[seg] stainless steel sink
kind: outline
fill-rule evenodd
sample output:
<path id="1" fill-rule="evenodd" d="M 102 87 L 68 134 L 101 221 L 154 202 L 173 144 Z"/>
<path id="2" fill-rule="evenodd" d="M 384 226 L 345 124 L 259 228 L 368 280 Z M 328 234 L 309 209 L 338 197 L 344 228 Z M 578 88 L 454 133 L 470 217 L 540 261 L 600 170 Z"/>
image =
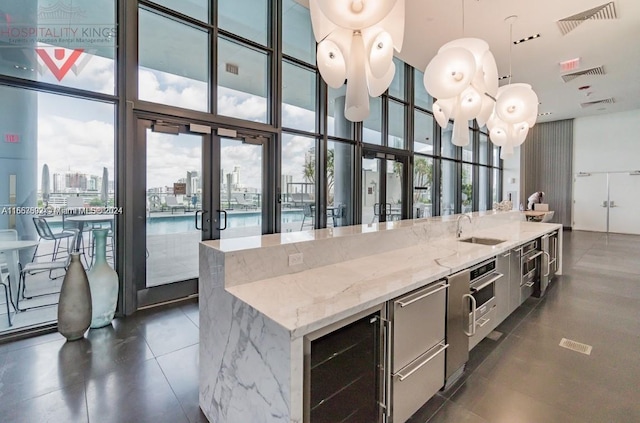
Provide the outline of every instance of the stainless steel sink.
<path id="1" fill-rule="evenodd" d="M 495 239 L 491 238 L 469 237 L 471 238 L 461 239 L 460 238 L 459 242 L 463 242 L 477 244 L 488 245 L 490 246 L 499 244 L 503 242 L 505 242 L 505 240 Z"/>

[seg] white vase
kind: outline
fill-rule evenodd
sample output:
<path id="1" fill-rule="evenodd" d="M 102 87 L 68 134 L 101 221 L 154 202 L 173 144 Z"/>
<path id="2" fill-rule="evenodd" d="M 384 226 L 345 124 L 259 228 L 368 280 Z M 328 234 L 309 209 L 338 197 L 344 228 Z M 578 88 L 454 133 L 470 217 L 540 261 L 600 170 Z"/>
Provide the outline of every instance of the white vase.
<path id="1" fill-rule="evenodd" d="M 94 251 L 95 259 L 94 263 L 87 275 L 91 291 L 92 305 L 92 309 L 91 328 L 100 328 L 110 324 L 114 316 L 117 304 L 119 282 L 117 273 L 109 265 L 106 260 L 106 237 L 109 229 L 93 229 L 93 234 L 95 243 L 95 247 Z"/>

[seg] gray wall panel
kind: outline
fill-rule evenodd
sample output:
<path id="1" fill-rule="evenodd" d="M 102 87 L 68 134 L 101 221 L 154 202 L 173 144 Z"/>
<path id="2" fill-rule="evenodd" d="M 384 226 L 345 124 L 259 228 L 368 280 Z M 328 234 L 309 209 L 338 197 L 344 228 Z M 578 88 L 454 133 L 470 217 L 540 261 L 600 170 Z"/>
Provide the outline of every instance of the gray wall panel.
<path id="1" fill-rule="evenodd" d="M 521 149 L 521 190 L 525 207 L 527 198 L 536 191 L 541 191 L 545 192 L 544 202 L 549 204 L 549 209 L 555 211 L 553 222 L 562 223 L 564 227 L 571 227 L 572 176 L 573 156 L 573 119 L 537 124 L 530 129 L 526 140 Z"/>

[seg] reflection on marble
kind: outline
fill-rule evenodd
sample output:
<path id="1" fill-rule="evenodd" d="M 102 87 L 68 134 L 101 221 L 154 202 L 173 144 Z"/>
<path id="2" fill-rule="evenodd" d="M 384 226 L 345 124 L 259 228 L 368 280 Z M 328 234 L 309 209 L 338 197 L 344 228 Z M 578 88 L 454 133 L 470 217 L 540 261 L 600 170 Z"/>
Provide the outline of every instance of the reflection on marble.
<path id="1" fill-rule="evenodd" d="M 422 243 L 429 243 L 436 239 L 455 236 L 458 215 L 350 226 L 295 233 L 277 234 L 228 240 L 208 241 L 203 244 L 225 253 L 226 286 L 228 287 L 279 276 L 285 274 L 292 274 L 311 269 L 388 252 Z M 472 213 L 472 225 L 465 221 L 463 227 L 465 236 L 480 230 L 502 225 L 508 222 L 523 220 L 522 214 L 518 212 L 497 212 L 490 211 Z M 303 253 L 304 263 L 300 265 L 288 266 L 288 256 L 294 253 Z"/>
<path id="2" fill-rule="evenodd" d="M 201 245 L 200 254 L 200 405 L 209 421 L 221 423 L 250 422 L 262 423 L 300 421 L 291 418 L 291 341 L 288 331 L 243 302 L 226 292 L 222 285 L 224 277 L 220 277 L 220 261 L 213 250 Z"/>

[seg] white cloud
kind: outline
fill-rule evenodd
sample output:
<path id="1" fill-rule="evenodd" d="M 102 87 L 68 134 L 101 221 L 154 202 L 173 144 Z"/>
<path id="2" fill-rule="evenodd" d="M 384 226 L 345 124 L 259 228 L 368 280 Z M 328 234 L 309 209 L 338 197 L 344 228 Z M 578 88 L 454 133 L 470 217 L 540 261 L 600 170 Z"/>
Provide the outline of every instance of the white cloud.
<path id="1" fill-rule="evenodd" d="M 267 107 L 266 98 L 256 96 L 227 88 L 223 87 L 218 87 L 218 114 L 258 122 L 266 122 L 267 116 Z"/>
<path id="2" fill-rule="evenodd" d="M 148 131 L 147 136 L 147 188 L 157 188 L 167 186 L 171 187 L 176 182 L 180 179 L 186 178 L 188 171 L 197 171 L 201 173 L 202 162 L 201 149 L 202 137 L 195 135 L 182 134 L 178 136 L 168 134 L 156 133 Z"/>
<path id="3" fill-rule="evenodd" d="M 84 122 L 76 119 L 58 116 L 51 114 L 42 115 L 38 117 L 39 130 L 38 135 L 38 181 L 40 181 L 42 165 L 48 164 L 51 176 L 55 173 L 64 173 L 68 171 L 84 173 L 91 175 L 102 176 L 103 167 L 107 167 L 112 179 L 114 168 L 114 124 L 92 120 Z"/>
<path id="4" fill-rule="evenodd" d="M 304 179 L 304 168 L 306 157 L 309 152 L 315 145 L 315 139 L 296 135 L 283 134 L 282 151 L 282 171 L 283 175 L 292 175 L 294 182 L 306 182 Z"/>
<path id="5" fill-rule="evenodd" d="M 206 82 L 198 81 L 150 69 L 139 68 L 139 93 L 140 99 L 152 102 L 190 109 L 200 111 L 207 111 L 208 107 L 208 85 Z"/>

